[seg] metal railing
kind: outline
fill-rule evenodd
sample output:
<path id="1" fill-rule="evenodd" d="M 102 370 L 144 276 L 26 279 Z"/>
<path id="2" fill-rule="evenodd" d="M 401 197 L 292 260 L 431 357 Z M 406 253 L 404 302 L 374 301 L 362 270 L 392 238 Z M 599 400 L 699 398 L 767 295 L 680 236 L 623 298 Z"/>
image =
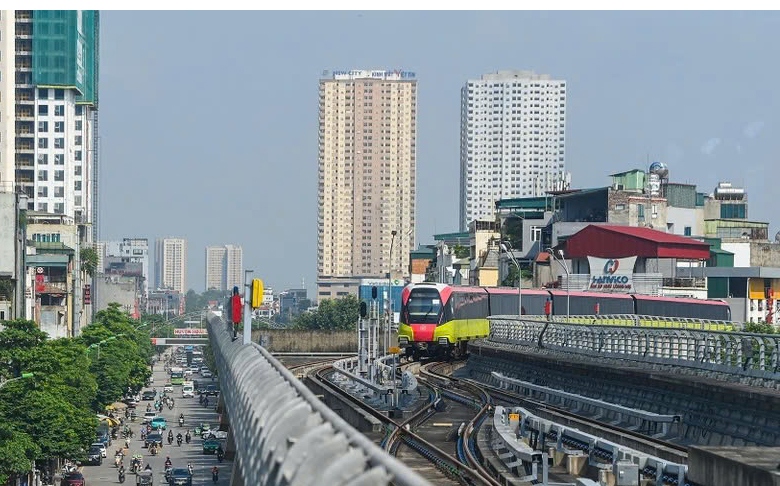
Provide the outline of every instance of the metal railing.
<path id="1" fill-rule="evenodd" d="M 429 486 L 428 482 L 406 466 L 388 454 L 351 426 L 329 408 L 264 348 L 255 343 L 243 345 L 240 340 L 234 341 L 225 321 L 213 314 L 208 315 L 209 338 L 214 354 L 227 415 L 230 420 L 237 456 L 237 472 L 244 484 L 290 486 L 315 484 L 342 485 L 368 485 Z"/>
<path id="2" fill-rule="evenodd" d="M 574 354 L 630 361 L 641 365 L 662 366 L 679 371 L 686 370 L 708 374 L 718 374 L 723 378 L 761 386 L 780 387 L 780 334 L 758 334 L 730 331 L 710 331 L 693 328 L 685 329 L 672 329 L 641 327 L 566 324 L 526 319 L 521 320 L 514 316 L 490 316 L 490 341 L 507 345 L 537 346 L 539 336 L 546 327 L 543 338 L 545 349 Z"/>

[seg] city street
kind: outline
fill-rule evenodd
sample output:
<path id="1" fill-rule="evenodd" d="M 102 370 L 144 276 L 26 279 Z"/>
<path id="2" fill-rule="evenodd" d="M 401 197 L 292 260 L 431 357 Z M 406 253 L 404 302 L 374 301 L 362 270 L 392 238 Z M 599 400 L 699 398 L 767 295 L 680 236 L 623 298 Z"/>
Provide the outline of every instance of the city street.
<path id="1" fill-rule="evenodd" d="M 150 455 L 140 439 L 140 430 L 146 406 L 155 401 L 140 401 L 137 406 L 138 417 L 135 422 L 130 422 L 134 436 L 130 441 L 130 451 L 125 450 L 124 464 L 126 473 L 125 484 L 136 485 L 136 475 L 130 472 L 131 457 L 135 454 L 143 454 L 143 467 L 150 463 L 154 474 L 154 485 L 167 485 L 164 474 L 166 457 L 170 456 L 173 468 L 185 468 L 191 463 L 194 469 L 193 485 L 229 485 L 233 464 L 226 459 L 220 464 L 215 455 L 204 455 L 202 451 L 202 440 L 200 436 L 195 436 L 193 430 L 202 423 L 209 423 L 212 429 L 217 429 L 219 424 L 218 415 L 215 411 L 216 397 L 211 397 L 208 408 L 199 404 L 197 394 L 192 398 L 182 398 L 182 386 L 174 386 L 172 396 L 176 402 L 172 411 L 165 406 L 161 415 L 166 419 L 168 427 L 163 433 L 164 445 L 156 456 Z M 118 485 L 118 471 L 114 464 L 114 455 L 117 449 L 125 445 L 120 433 L 119 439 L 114 440 L 101 466 L 84 465 L 82 470 L 87 486 Z M 168 373 L 164 371 L 164 359 L 159 363 L 155 363 L 152 386 L 161 394 L 165 383 L 169 380 Z M 184 436 L 189 428 L 192 438 L 189 445 L 184 441 L 179 448 L 174 437 L 180 432 Z M 217 483 L 212 482 L 211 468 L 215 465 L 219 467 L 219 479 Z M 178 426 L 178 417 L 183 412 L 185 420 L 183 429 Z M 168 430 L 173 430 L 174 440 L 170 446 L 167 441 Z M 196 373 L 192 378 L 186 379 L 204 380 Z"/>

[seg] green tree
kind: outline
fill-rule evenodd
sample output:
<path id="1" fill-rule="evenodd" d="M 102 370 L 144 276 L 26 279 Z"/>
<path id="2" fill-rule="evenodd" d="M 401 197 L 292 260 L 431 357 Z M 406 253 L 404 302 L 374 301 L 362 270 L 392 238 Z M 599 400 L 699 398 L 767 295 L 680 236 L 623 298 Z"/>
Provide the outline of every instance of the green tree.
<path id="1" fill-rule="evenodd" d="M 750 322 L 745 324 L 745 332 L 763 334 L 772 334 L 776 333 L 776 330 L 772 324 L 761 321 L 762 322 Z"/>
<path id="2" fill-rule="evenodd" d="M 356 328 L 356 324 L 358 320 L 360 303 L 355 295 L 349 295 L 339 299 L 327 299 L 322 301 L 319 305 L 316 311 L 303 313 L 294 319 L 292 328 L 302 330 L 320 330 L 327 331 L 352 330 Z"/>
<path id="3" fill-rule="evenodd" d="M 453 252 L 457 259 L 467 258 L 470 257 L 470 249 L 461 245 L 455 245 L 454 249 L 453 247 Z"/>
<path id="4" fill-rule="evenodd" d="M 40 448 L 37 446 L 29 435 L 14 428 L 6 422 L 0 422 L 0 484 L 7 484 L 10 476 L 15 475 L 23 474 L 31 470 L 33 465 L 33 461 L 40 455 Z"/>
<path id="5" fill-rule="evenodd" d="M 94 276 L 95 272 L 96 272 L 99 259 L 98 254 L 96 248 L 92 247 L 82 247 L 79 254 L 81 265 L 82 270 L 86 272 L 90 277 Z"/>

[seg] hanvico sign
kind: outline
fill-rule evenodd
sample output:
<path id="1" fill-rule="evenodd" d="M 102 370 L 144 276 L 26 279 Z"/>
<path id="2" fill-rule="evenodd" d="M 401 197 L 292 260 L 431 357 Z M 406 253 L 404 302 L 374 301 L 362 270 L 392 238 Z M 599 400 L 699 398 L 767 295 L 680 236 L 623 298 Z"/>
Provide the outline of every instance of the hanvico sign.
<path id="1" fill-rule="evenodd" d="M 607 292 L 623 292 L 627 293 L 633 291 L 633 274 L 637 256 L 607 259 L 589 256 L 588 260 L 590 268 L 590 278 L 588 290 Z"/>

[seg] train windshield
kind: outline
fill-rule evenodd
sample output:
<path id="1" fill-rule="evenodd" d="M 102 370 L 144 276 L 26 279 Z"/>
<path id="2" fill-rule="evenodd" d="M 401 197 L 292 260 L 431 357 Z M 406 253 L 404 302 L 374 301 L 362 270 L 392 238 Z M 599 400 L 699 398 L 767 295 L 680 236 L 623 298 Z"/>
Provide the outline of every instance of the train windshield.
<path id="1" fill-rule="evenodd" d="M 418 288 L 411 291 L 406 307 L 406 316 L 409 324 L 438 324 L 442 308 L 442 304 L 439 292 L 435 289 Z"/>

